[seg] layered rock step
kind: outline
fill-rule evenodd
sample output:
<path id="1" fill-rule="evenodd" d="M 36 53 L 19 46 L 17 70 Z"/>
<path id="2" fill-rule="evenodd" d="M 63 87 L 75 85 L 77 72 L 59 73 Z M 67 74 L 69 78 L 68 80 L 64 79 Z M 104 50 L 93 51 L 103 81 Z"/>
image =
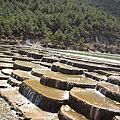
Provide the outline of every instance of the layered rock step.
<path id="1" fill-rule="evenodd" d="M 119 76 L 120 74 L 120 72 L 110 71 L 98 70 L 93 71 L 102 75 L 104 75 L 108 77 L 108 76 L 115 75 Z"/>
<path id="2" fill-rule="evenodd" d="M 99 82 L 96 87 L 96 91 L 97 90 L 107 97 L 113 100 L 120 102 L 120 86 L 119 86 L 105 82 L 101 81 L 103 82 Z"/>
<path id="3" fill-rule="evenodd" d="M 102 64 L 112 67 L 115 67 L 120 68 L 120 63 L 114 60 L 115 61 L 111 61 L 108 59 L 101 59 L 101 57 L 98 61 L 98 58 L 94 57 L 87 57 L 83 55 L 78 56 L 72 55 L 68 55 L 70 56 L 66 55 L 62 56 L 61 54 L 62 58 L 70 60 L 79 61 L 88 62 L 89 63 Z"/>
<path id="4" fill-rule="evenodd" d="M 1 56 L 0 61 L 0 62 L 9 63 L 13 63 L 15 61 L 12 61 L 12 58 L 2 58 Z"/>
<path id="5" fill-rule="evenodd" d="M 29 80 L 24 81 L 20 86 L 19 91 L 19 92 L 33 103 L 40 108 L 46 111 L 54 112 L 58 112 L 61 106 L 67 104 L 68 102 L 69 93 L 68 91 L 64 91 L 49 87 L 42 85 L 37 81 Z"/>
<path id="6" fill-rule="evenodd" d="M 13 65 L 14 67 L 14 69 L 19 69 L 27 71 L 31 71 L 33 67 L 34 68 L 40 68 L 41 66 L 30 62 L 24 61 L 22 61 L 16 60 Z"/>
<path id="7" fill-rule="evenodd" d="M 13 78 L 9 78 L 7 81 L 7 83 L 11 85 L 13 87 L 19 87 L 22 82 L 17 80 Z"/>
<path id="8" fill-rule="evenodd" d="M 44 55 L 44 54 L 37 52 L 28 52 L 27 55 L 29 57 L 31 57 L 35 59 L 40 59 L 45 56 Z"/>
<path id="9" fill-rule="evenodd" d="M 86 118 L 82 115 L 76 112 L 71 108 L 67 105 L 63 105 L 60 109 L 59 113 L 58 114 L 59 120 L 89 120 Z"/>
<path id="10" fill-rule="evenodd" d="M 60 61 L 60 63 L 63 63 L 74 66 L 75 67 L 83 68 L 89 70 L 87 71 L 93 72 L 95 70 L 100 70 L 98 69 L 102 70 L 111 71 L 116 71 L 120 72 L 120 69 L 115 67 L 111 67 L 103 64 L 104 65 L 100 64 L 95 64 L 86 62 L 78 61 L 71 60 L 65 59 L 62 58 Z"/>
<path id="11" fill-rule="evenodd" d="M 20 55 L 27 55 L 27 54 L 29 51 L 29 49 L 19 49 L 18 52 Z"/>
<path id="12" fill-rule="evenodd" d="M 13 69 L 12 69 L 4 68 L 6 69 L 2 69 L 1 72 L 2 73 L 5 75 L 6 75 L 10 76 L 13 71 Z"/>
<path id="13" fill-rule="evenodd" d="M 16 53 L 9 51 L 3 51 L 3 54 L 7 55 L 14 56 Z"/>
<path id="14" fill-rule="evenodd" d="M 40 65 L 46 67 L 51 68 L 52 64 L 53 63 L 41 62 L 40 61 Z"/>
<path id="15" fill-rule="evenodd" d="M 84 72 L 85 76 L 93 79 L 97 81 L 106 81 L 107 79 L 107 77 L 103 75 L 93 72 Z"/>
<path id="16" fill-rule="evenodd" d="M 120 120 L 120 116 L 116 116 L 112 119 L 115 120 Z"/>
<path id="17" fill-rule="evenodd" d="M 0 58 L 12 58 L 14 56 L 5 55 L 2 53 L 0 53 Z"/>
<path id="18" fill-rule="evenodd" d="M 0 70 L 6 68 L 8 68 L 13 69 L 13 64 L 12 63 L 8 63 L 0 62 Z"/>
<path id="19" fill-rule="evenodd" d="M 34 59 L 26 56 L 16 55 L 18 56 L 13 56 L 12 60 L 15 61 L 15 60 L 26 61 L 31 61 L 29 62 L 33 61 L 37 61 Z"/>
<path id="20" fill-rule="evenodd" d="M 0 80 L 7 80 L 9 77 L 3 74 L 2 73 L 0 70 Z"/>
<path id="21" fill-rule="evenodd" d="M 120 87 L 120 76 L 110 75 L 112 76 L 108 77 L 106 81 L 111 83 L 114 84 L 119 85 Z"/>
<path id="22" fill-rule="evenodd" d="M 1 91 L 0 96 L 1 97 L 2 97 L 11 105 L 12 109 L 15 109 L 17 114 L 18 114 L 22 117 L 23 117 L 24 120 L 31 120 L 29 119 L 36 120 L 59 120 L 56 118 L 58 118 L 56 113 L 53 113 L 41 110 L 41 109 L 36 106 L 28 100 L 15 89 L 17 88 L 12 89 L 14 88 L 10 87 L 8 88 L 7 88 L 3 91 Z"/>
<path id="23" fill-rule="evenodd" d="M 103 95 L 99 92 L 94 89 L 87 89 L 77 88 L 73 88 L 70 92 L 69 100 L 69 104 L 71 108 L 75 110 L 77 112 L 83 115 L 87 118 L 91 120 L 112 120 L 114 116 L 118 115 L 119 117 L 120 113 L 120 103 L 114 101 L 110 99 L 109 99 Z"/>
<path id="24" fill-rule="evenodd" d="M 63 90 L 69 90 L 73 88 L 74 87 L 89 88 L 95 88 L 95 87 L 97 83 L 97 81 L 93 80 L 82 75 L 71 75 L 63 74 L 58 72 L 54 72 L 50 71 L 52 72 L 48 72 L 44 74 L 40 80 L 40 83 L 47 86 L 52 87 Z"/>
<path id="25" fill-rule="evenodd" d="M 39 78 L 32 75 L 31 74 L 31 73 L 26 71 L 20 70 L 13 70 L 11 74 L 11 77 L 19 81 L 27 80 L 28 79 L 35 80 L 39 81 Z"/>
<path id="26" fill-rule="evenodd" d="M 82 69 L 68 65 L 57 62 L 56 62 L 54 63 L 53 64 L 51 70 L 57 72 L 59 72 L 65 74 L 76 75 L 80 75 L 84 73 L 82 72 L 87 70 L 86 69 Z"/>
<path id="27" fill-rule="evenodd" d="M 52 72 L 48 69 L 42 68 L 44 69 L 34 68 L 33 68 L 31 72 L 31 74 L 35 76 L 40 77 L 47 73 L 51 73 Z"/>
<path id="28" fill-rule="evenodd" d="M 59 60 L 59 59 L 55 57 L 43 57 L 41 61 L 44 62 L 51 63 L 60 61 Z"/>

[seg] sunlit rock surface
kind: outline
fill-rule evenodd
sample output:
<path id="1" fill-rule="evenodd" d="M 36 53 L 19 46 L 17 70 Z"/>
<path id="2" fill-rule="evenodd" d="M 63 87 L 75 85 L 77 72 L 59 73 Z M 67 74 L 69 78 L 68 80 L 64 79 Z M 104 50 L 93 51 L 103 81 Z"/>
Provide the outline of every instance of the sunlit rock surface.
<path id="1" fill-rule="evenodd" d="M 116 75 L 119 76 L 120 74 L 120 72 L 110 71 L 98 70 L 93 71 L 102 75 L 104 75 L 108 77 L 112 75 Z"/>
<path id="2" fill-rule="evenodd" d="M 25 81 L 20 85 L 19 92 L 23 95 L 33 103 L 40 108 L 47 111 L 52 112 L 58 112 L 61 106 L 68 103 L 68 99 L 69 95 L 68 91 L 64 91 L 56 89 L 50 87 L 44 86 L 40 84 L 39 83 L 38 81 L 28 80 Z"/>
<path id="3" fill-rule="evenodd" d="M 111 75 L 111 76 L 107 78 L 107 82 L 109 82 L 113 84 L 119 85 L 120 87 L 120 76 Z"/>
<path id="4" fill-rule="evenodd" d="M 4 68 L 6 69 L 2 69 L 1 72 L 2 73 L 6 75 L 11 75 L 11 74 L 13 71 L 13 69 L 12 69 Z"/>
<path id="5" fill-rule="evenodd" d="M 12 68 L 17 69 L 19 69 L 27 71 L 31 71 L 33 67 L 34 68 L 39 68 L 40 66 L 30 62 L 26 61 L 22 61 L 16 60 L 13 65 L 14 67 Z"/>
<path id="6" fill-rule="evenodd" d="M 30 72 L 25 71 L 21 70 L 17 69 L 19 70 L 13 70 L 11 74 L 11 77 L 20 81 L 27 80 L 27 79 L 36 80 L 38 81 L 40 79 L 30 74 Z"/>
<path id="7" fill-rule="evenodd" d="M 115 115 L 120 115 L 120 103 L 118 103 L 107 98 L 99 92 L 95 90 L 91 89 L 84 89 L 78 88 L 74 88 L 70 91 L 69 102 L 70 107 L 79 113 L 84 115 L 87 118 L 91 120 L 112 120 Z"/>
<path id="8" fill-rule="evenodd" d="M 85 74 L 84 72 L 85 76 L 93 79 L 97 81 L 106 81 L 107 77 L 103 75 L 93 72 L 85 72 Z"/>
<path id="9" fill-rule="evenodd" d="M 35 61 L 35 59 L 29 57 L 18 55 L 17 56 L 13 56 L 12 60 L 15 61 L 15 60 L 26 61 Z"/>
<path id="10" fill-rule="evenodd" d="M 115 120 L 120 120 L 120 116 L 116 116 L 112 119 Z"/>
<path id="11" fill-rule="evenodd" d="M 12 58 L 6 58 L 2 57 L 4 58 L 0 57 L 0 62 L 9 63 L 13 63 L 15 61 L 12 61 Z"/>
<path id="12" fill-rule="evenodd" d="M 52 64 L 53 63 L 41 62 L 40 61 L 40 65 L 46 67 L 51 68 Z"/>
<path id="13" fill-rule="evenodd" d="M 53 64 L 51 70 L 57 72 L 59 72 L 65 74 L 78 75 L 80 75 L 84 73 L 82 72 L 87 70 L 83 69 L 82 69 L 68 65 L 57 62 L 56 62 L 54 63 Z"/>
<path id="14" fill-rule="evenodd" d="M 39 69 L 41 68 L 33 68 L 31 72 L 31 74 L 35 76 L 40 77 L 45 74 L 47 73 L 51 73 L 52 72 L 48 69 L 44 68 Z"/>
<path id="15" fill-rule="evenodd" d="M 2 74 L 0 70 L 0 80 L 7 80 L 9 77 L 8 76 L 3 74 L 3 72 Z"/>
<path id="16" fill-rule="evenodd" d="M 60 60 L 58 58 L 54 57 L 43 57 L 41 61 L 44 62 L 53 63 L 54 62 L 58 62 Z"/>
<path id="17" fill-rule="evenodd" d="M 44 120 L 58 120 L 57 114 L 61 120 L 88 120 L 86 119 L 93 120 L 118 120 L 120 115 L 120 93 L 119 89 L 120 83 L 119 84 L 120 78 L 120 62 L 117 60 L 115 60 L 100 58 L 78 54 L 74 54 L 67 52 L 69 51 L 64 52 L 60 52 L 61 50 L 54 49 L 48 48 L 44 48 L 35 44 L 32 46 L 27 46 L 23 45 L 19 46 L 4 46 L 0 46 L 0 67 L 1 71 L 0 76 L 0 95 L 4 97 L 12 106 L 13 104 L 12 110 L 15 106 L 15 110 L 19 110 L 22 112 L 16 112 L 23 117 L 25 117 L 21 119 Z"/>
<path id="18" fill-rule="evenodd" d="M 97 85 L 96 89 L 104 95 L 109 98 L 116 101 L 120 102 L 120 86 L 119 86 L 105 82 L 99 82 Z"/>
<path id="19" fill-rule="evenodd" d="M 76 112 L 67 105 L 65 106 L 64 104 L 60 109 L 60 110 L 58 114 L 59 120 L 89 120 L 86 118 L 80 114 Z"/>
<path id="20" fill-rule="evenodd" d="M 98 82 L 89 78 L 84 77 L 86 76 L 80 75 L 68 75 L 57 72 L 58 73 L 54 72 L 46 72 L 42 77 L 40 80 L 40 83 L 44 85 L 60 89 L 65 90 L 69 90 L 73 88 L 74 87 L 89 88 L 95 88 L 95 87 L 97 83 Z"/>

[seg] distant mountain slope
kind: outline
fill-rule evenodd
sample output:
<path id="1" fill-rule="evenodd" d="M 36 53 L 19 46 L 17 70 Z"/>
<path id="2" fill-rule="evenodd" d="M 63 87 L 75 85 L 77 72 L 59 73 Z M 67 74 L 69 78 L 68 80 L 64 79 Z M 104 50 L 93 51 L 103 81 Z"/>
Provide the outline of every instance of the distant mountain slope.
<path id="1" fill-rule="evenodd" d="M 96 4 L 98 8 L 99 7 L 101 9 L 102 9 L 107 12 L 113 14 L 115 16 L 120 18 L 120 0 L 92 0 L 92 2 Z"/>
<path id="2" fill-rule="evenodd" d="M 0 33 L 1 37 L 11 36 L 15 36 L 19 37 L 23 39 L 34 38 L 39 38 L 44 45 L 49 45 L 49 47 L 53 47 L 66 49 L 89 50 L 98 50 L 104 52 L 116 52 L 120 52 L 119 48 L 120 46 L 120 26 L 119 15 L 120 9 L 118 6 L 119 0 L 117 3 L 113 0 L 0 0 Z"/>

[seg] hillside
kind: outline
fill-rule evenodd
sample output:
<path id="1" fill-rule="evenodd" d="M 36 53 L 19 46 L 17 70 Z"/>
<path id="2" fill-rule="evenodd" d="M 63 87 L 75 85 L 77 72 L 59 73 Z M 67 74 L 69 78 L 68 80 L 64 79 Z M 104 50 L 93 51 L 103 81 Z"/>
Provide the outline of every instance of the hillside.
<path id="1" fill-rule="evenodd" d="M 24 40 L 29 39 L 39 39 L 42 45 L 56 48 L 69 49 L 83 50 L 87 51 L 88 50 L 106 52 L 116 53 L 120 53 L 120 20 L 119 22 L 120 16 L 120 10 L 119 6 L 120 2 L 118 1 L 110 0 L 108 3 L 107 0 L 85 0 L 87 1 L 81 0 L 38 0 L 1 0 L 0 3 L 0 34 L 1 38 L 12 36 L 12 38 L 15 37 L 19 37 L 19 38 Z"/>

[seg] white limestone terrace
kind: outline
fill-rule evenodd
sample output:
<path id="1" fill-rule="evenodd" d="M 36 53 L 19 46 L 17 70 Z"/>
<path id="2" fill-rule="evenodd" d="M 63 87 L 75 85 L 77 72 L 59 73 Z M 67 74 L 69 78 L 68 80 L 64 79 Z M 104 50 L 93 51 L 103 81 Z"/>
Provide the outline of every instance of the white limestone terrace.
<path id="1" fill-rule="evenodd" d="M 108 54 L 102 53 L 101 54 L 105 55 L 103 57 L 99 57 L 98 55 L 98 57 L 92 56 L 93 53 L 94 55 L 93 51 L 91 55 L 89 55 L 88 56 L 89 52 L 83 52 L 83 53 L 80 51 L 76 51 L 72 50 L 74 51 L 68 50 L 62 50 L 58 51 L 60 50 L 51 49 L 50 48 L 51 52 L 55 53 L 54 52 L 60 53 L 59 54 L 68 56 L 72 56 L 84 59 L 96 61 L 99 61 L 107 63 L 108 62 L 114 64 L 119 64 L 120 66 L 120 59 L 119 61 L 120 57 L 118 54 L 118 57 L 114 58 L 116 57 L 112 57 L 112 54 Z M 111 58 L 105 58 L 105 56 L 106 56 L 109 55 L 110 56 L 111 55 Z M 96 53 L 95 51 L 96 56 L 97 56 L 97 51 Z M 84 53 L 87 53 L 85 56 Z"/>

